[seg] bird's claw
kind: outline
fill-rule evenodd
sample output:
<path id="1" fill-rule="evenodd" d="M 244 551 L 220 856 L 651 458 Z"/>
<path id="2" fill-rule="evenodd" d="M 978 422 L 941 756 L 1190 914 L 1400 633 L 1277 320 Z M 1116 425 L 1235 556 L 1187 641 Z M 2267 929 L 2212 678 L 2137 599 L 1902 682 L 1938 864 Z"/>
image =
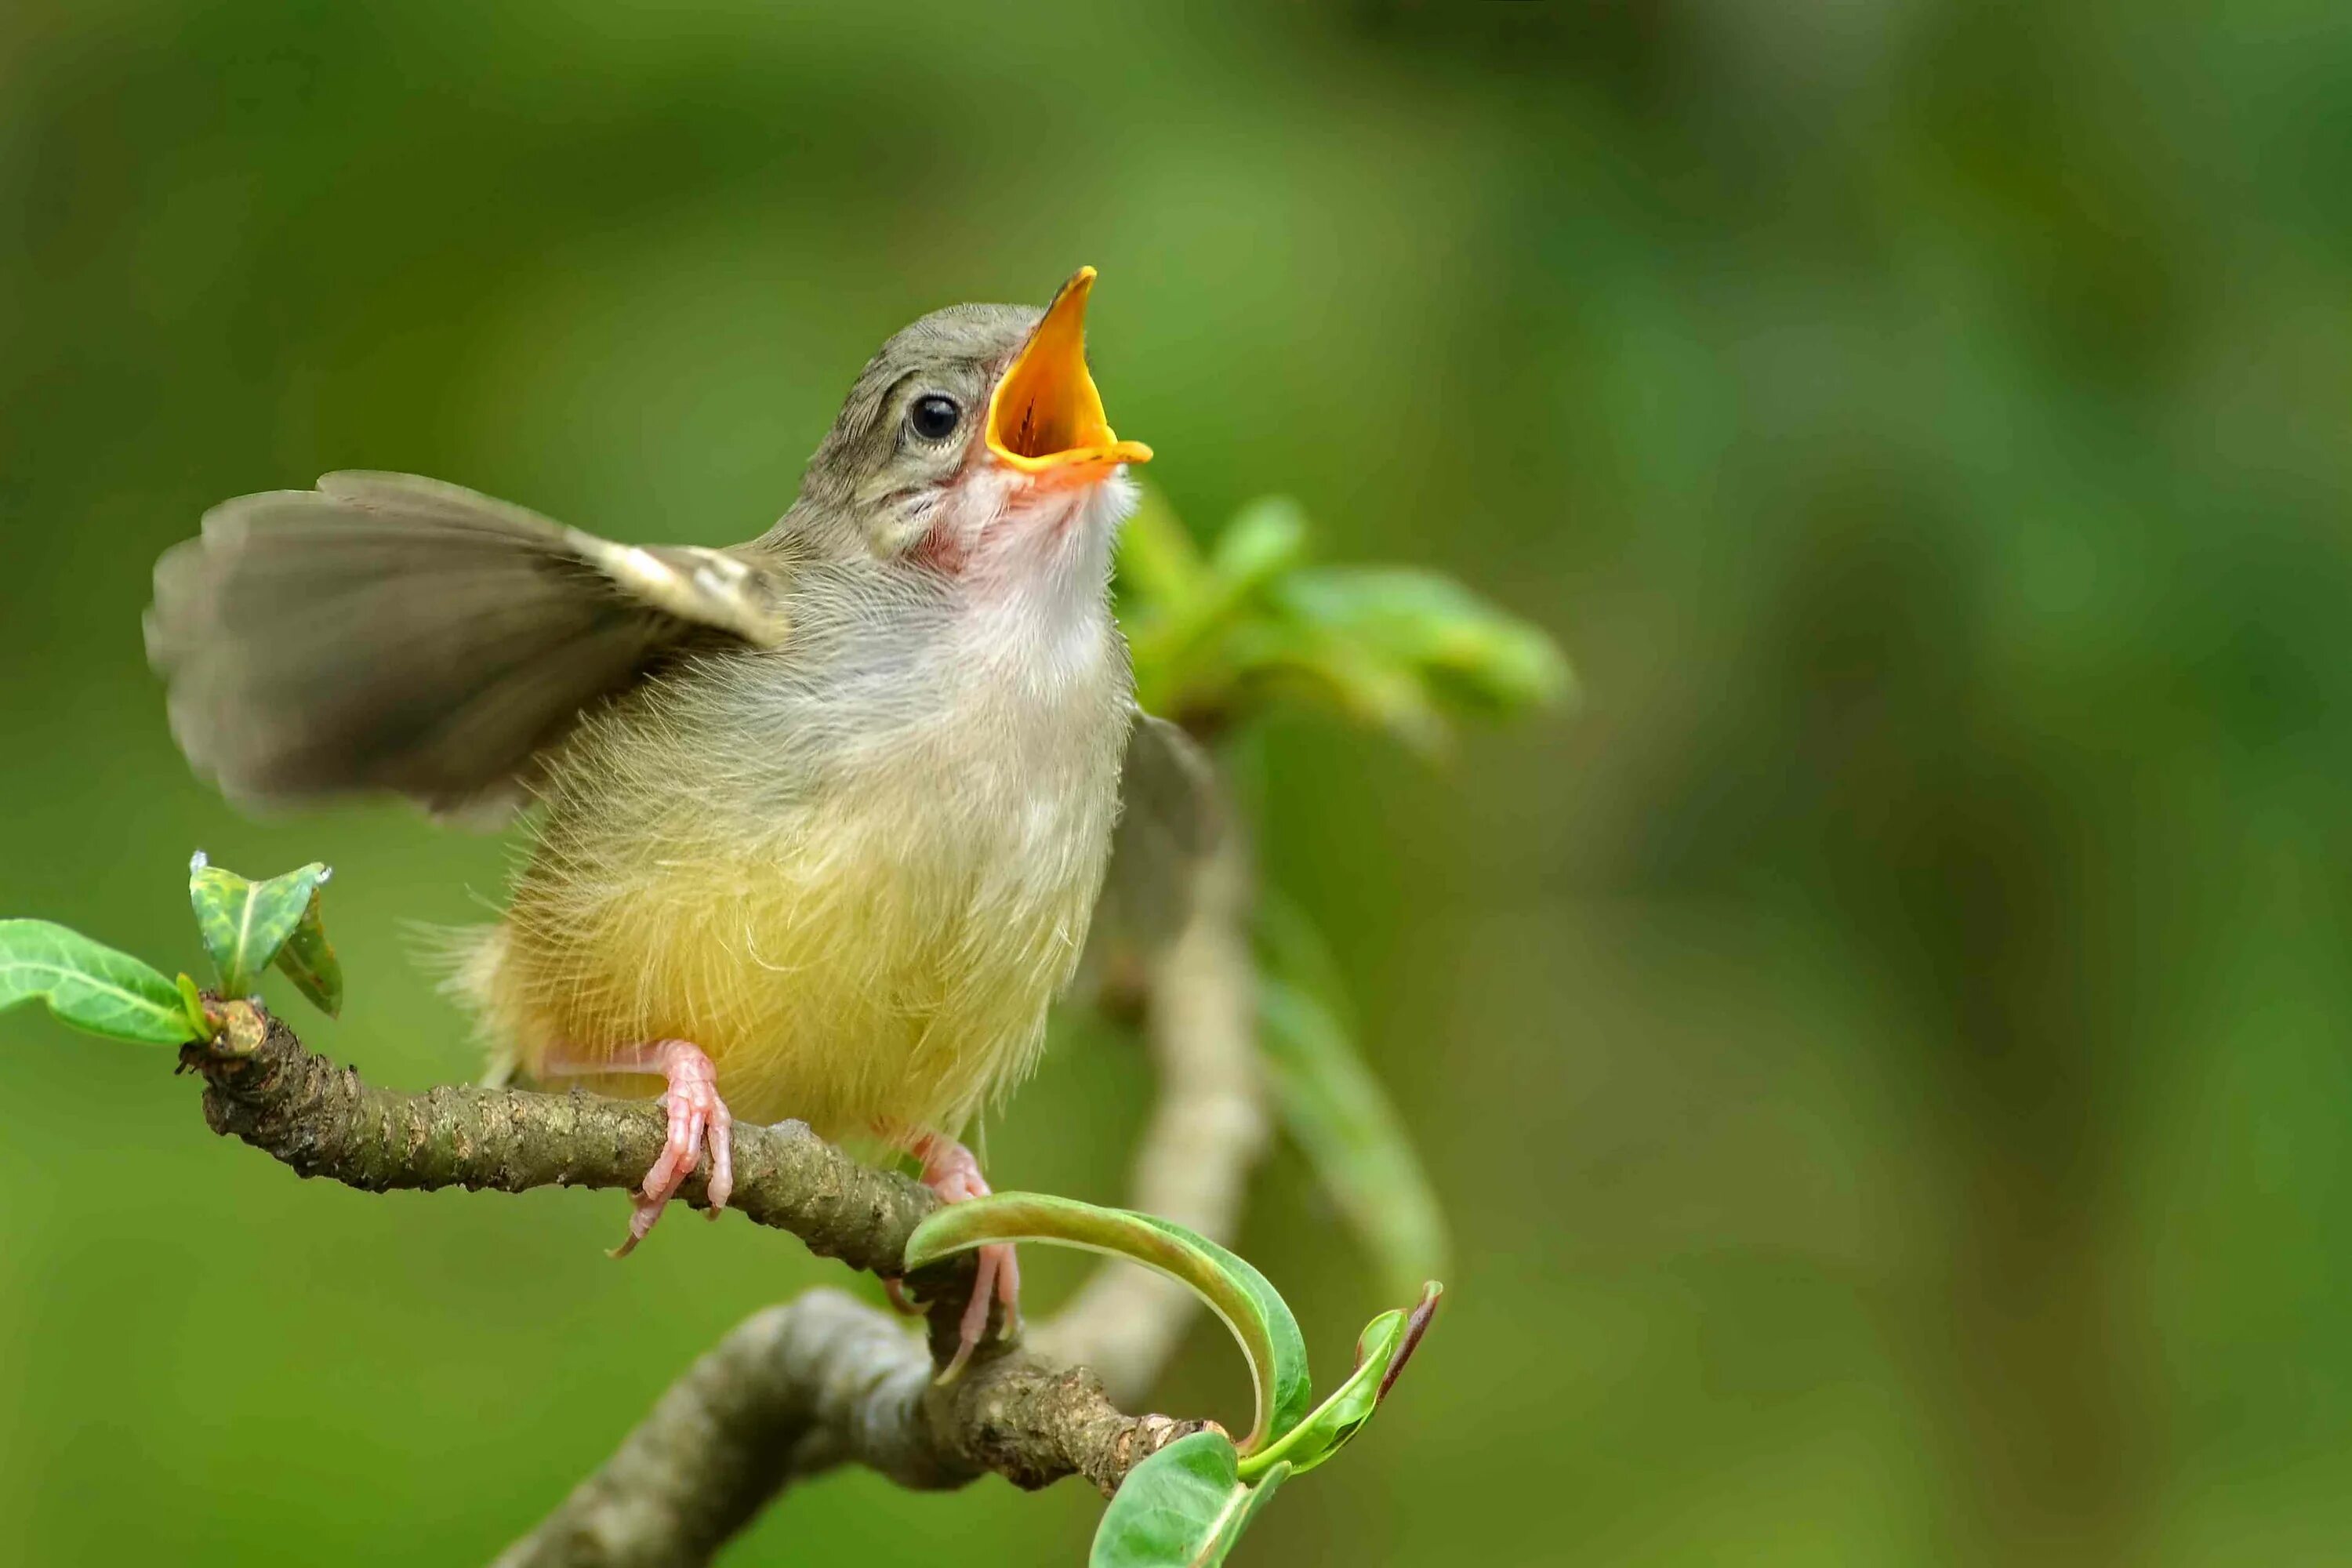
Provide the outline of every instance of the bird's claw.
<path id="1" fill-rule="evenodd" d="M 709 1214 L 715 1220 L 732 1193 L 731 1115 L 716 1090 L 714 1064 L 698 1047 L 685 1041 L 666 1041 L 654 1050 L 648 1067 L 662 1073 L 669 1086 L 658 1100 L 668 1111 L 665 1146 L 635 1194 L 628 1236 L 611 1256 L 625 1257 L 642 1241 L 697 1166 L 706 1143 L 710 1153 L 710 1173 L 707 1185 Z"/>
<path id="2" fill-rule="evenodd" d="M 958 1348 L 936 1381 L 947 1384 L 961 1375 L 986 1331 L 992 1300 L 1004 1308 L 1003 1331 L 1007 1338 L 1019 1334 L 1019 1273 L 1014 1247 L 1007 1242 L 980 1247 L 973 1292 L 960 1319 Z M 981 1172 L 976 1157 L 959 1141 L 928 1133 L 915 1140 L 910 1149 L 922 1163 L 922 1182 L 946 1203 L 989 1195 L 992 1190 Z"/>

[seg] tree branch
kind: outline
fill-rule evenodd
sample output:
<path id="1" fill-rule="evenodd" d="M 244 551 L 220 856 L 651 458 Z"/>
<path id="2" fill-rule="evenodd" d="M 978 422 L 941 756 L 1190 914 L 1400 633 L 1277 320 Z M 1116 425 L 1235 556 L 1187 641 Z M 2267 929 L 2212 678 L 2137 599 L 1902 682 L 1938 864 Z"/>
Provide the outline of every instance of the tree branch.
<path id="1" fill-rule="evenodd" d="M 983 1356 L 952 1384 L 932 1385 L 932 1355 L 922 1341 L 875 1310 L 824 1295 L 753 1318 L 681 1380 L 619 1453 L 516 1552 L 555 1551 L 541 1536 L 575 1540 L 586 1555 L 515 1557 L 531 1563 L 699 1562 L 806 1460 L 866 1463 L 907 1485 L 950 1486 L 992 1471 L 1029 1489 L 1076 1473 L 1108 1494 L 1140 1458 L 1206 1424 L 1121 1414 L 1092 1373 L 1013 1352 Z M 182 1063 L 205 1077 L 205 1121 L 294 1168 L 364 1190 L 634 1186 L 661 1148 L 666 1119 L 651 1102 L 450 1086 L 414 1094 L 379 1089 L 306 1049 L 283 1021 L 230 1003 L 233 1026 L 214 1044 L 184 1047 Z M 939 1200 L 906 1177 L 864 1165 L 794 1122 L 735 1128 L 736 1198 L 747 1218 L 799 1235 L 813 1249 L 886 1277 L 897 1275 L 908 1235 Z M 669 1518 L 676 1539 L 656 1554 L 605 1556 L 588 1547 L 615 1519 Z M 952 1317 L 969 1288 L 969 1259 L 911 1277 L 913 1293 L 946 1304 L 933 1322 L 953 1342 Z M 707 1204 L 700 1173 L 683 1194 L 697 1207 Z M 812 1351 L 827 1345 L 844 1357 L 836 1366 Z"/>
<path id="2" fill-rule="evenodd" d="M 907 1443 L 930 1373 L 929 1360 L 901 1327 L 837 1291 L 819 1290 L 755 1315 L 730 1333 L 671 1387 L 618 1450 L 541 1524 L 501 1554 L 493 1568 L 570 1568 L 591 1563 L 619 1568 L 681 1568 L 703 1563 L 788 1482 L 848 1458 L 865 1462 L 903 1485 L 927 1489 L 955 1486 L 968 1476 L 922 1445 Z"/>
<path id="3" fill-rule="evenodd" d="M 205 1077 L 205 1115 L 214 1131 L 241 1138 L 307 1176 L 320 1176 L 363 1190 L 491 1189 L 514 1193 L 544 1185 L 631 1190 L 658 1157 L 666 1137 L 666 1114 L 651 1101 L 460 1085 L 408 1094 L 366 1086 L 357 1073 L 308 1052 L 283 1021 L 259 1014 L 266 1029 L 242 1047 L 226 1033 L 214 1047 L 185 1047 L 182 1061 Z M 939 1202 L 926 1188 L 902 1175 L 863 1164 L 793 1121 L 764 1127 L 739 1123 L 734 1131 L 735 1191 L 729 1206 L 755 1223 L 790 1231 L 817 1253 L 878 1275 L 896 1275 L 908 1237 Z M 704 1171 L 698 1167 L 679 1196 L 696 1208 L 708 1208 Z"/>
<path id="4" fill-rule="evenodd" d="M 1075 1470 L 1108 1492 L 1142 1457 L 1205 1425 L 1151 1415 L 1137 1422 L 1110 1409 L 1097 1381 L 1081 1368 L 1053 1371 L 1017 1354 L 986 1363 L 947 1389 L 934 1386 L 930 1355 L 892 1318 L 840 1292 L 821 1289 L 749 1318 L 679 1379 L 614 1455 L 544 1521 L 499 1557 L 492 1568 L 696 1568 L 791 1482 L 844 1463 L 864 1464 L 902 1486 L 924 1489 L 958 1487 L 989 1468 L 1032 1486 Z M 1027 1471 L 1045 1434 L 1065 1446 L 1051 1474 Z"/>

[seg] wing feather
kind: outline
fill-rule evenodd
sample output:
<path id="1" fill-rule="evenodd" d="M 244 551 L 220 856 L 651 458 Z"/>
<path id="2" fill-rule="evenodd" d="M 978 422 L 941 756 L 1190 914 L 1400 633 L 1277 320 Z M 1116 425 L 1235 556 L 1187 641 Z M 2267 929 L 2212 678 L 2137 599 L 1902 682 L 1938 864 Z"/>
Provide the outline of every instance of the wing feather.
<path id="1" fill-rule="evenodd" d="M 444 816 L 501 816 L 523 797 L 536 765 L 589 709 L 674 656 L 699 647 L 781 645 L 787 634 L 782 575 L 773 564 L 727 550 L 619 545 L 465 488 L 415 476 L 355 471 L 325 475 L 315 490 L 262 492 L 226 501 L 206 514 L 201 536 L 169 550 L 158 563 L 146 630 L 150 660 L 167 681 L 173 732 L 192 764 L 237 803 L 260 808 L 347 794 L 397 792 Z"/>

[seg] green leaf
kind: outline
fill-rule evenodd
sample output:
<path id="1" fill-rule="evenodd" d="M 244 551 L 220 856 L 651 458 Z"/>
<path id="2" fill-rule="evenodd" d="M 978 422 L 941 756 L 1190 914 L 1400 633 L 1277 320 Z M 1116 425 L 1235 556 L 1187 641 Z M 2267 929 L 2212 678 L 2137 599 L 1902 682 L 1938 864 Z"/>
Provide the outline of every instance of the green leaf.
<path id="1" fill-rule="evenodd" d="M 1411 748 L 1428 754 L 1439 751 L 1447 738 L 1447 722 L 1417 669 L 1335 629 L 1301 622 L 1263 617 L 1235 630 L 1226 645 L 1237 684 L 1269 694 L 1290 691 L 1324 703 L 1358 723 L 1385 731 Z"/>
<path id="2" fill-rule="evenodd" d="M 245 997 L 257 991 L 260 977 L 310 912 L 315 893 L 330 874 L 328 868 L 317 863 L 258 884 L 219 868 L 214 868 L 200 852 L 191 865 L 191 898 L 202 938 L 214 962 L 223 996 Z"/>
<path id="3" fill-rule="evenodd" d="M 992 1243 L 1030 1241 L 1055 1243 L 1125 1258 L 1172 1277 L 1194 1289 L 1223 1321 L 1249 1361 L 1255 1399 L 1255 1421 L 1241 1451 L 1254 1452 L 1289 1430 L 1307 1411 L 1312 1394 L 1304 1340 L 1286 1304 L 1255 1268 L 1229 1251 L 1174 1224 L 1146 1214 L 1105 1208 L 1047 1194 L 1006 1193 L 948 1205 L 926 1219 L 909 1238 L 903 1267 L 910 1272 L 960 1251 Z"/>
<path id="4" fill-rule="evenodd" d="M 1355 643 L 1420 672 L 1439 696 L 1459 708 L 1500 715 L 1559 700 L 1571 688 L 1570 668 L 1555 644 L 1539 628 L 1495 608 L 1456 582 L 1434 574 L 1405 568 L 1339 567 L 1293 574 L 1282 584 L 1282 603 L 1302 622 L 1340 632 Z"/>
<path id="5" fill-rule="evenodd" d="M 1121 621 L 1129 636 L 1138 695 L 1145 707 L 1197 724 L 1241 719 L 1286 696 L 1305 695 L 1425 752 L 1441 748 L 1456 716 L 1504 716 L 1559 700 L 1573 692 L 1572 676 L 1559 648 L 1539 626 L 1508 615 L 1444 575 L 1403 567 L 1305 567 L 1308 528 L 1297 502 L 1276 496 L 1251 501 L 1226 526 L 1205 561 L 1161 499 L 1152 493 L 1123 538 L 1119 565 Z"/>
<path id="6" fill-rule="evenodd" d="M 0 1011 L 33 997 L 44 1000 L 58 1021 L 91 1034 L 142 1043 L 176 1045 L 202 1037 L 185 1014 L 182 994 L 174 982 L 137 959 L 100 944 L 68 928 L 38 920 L 0 920 Z"/>
<path id="7" fill-rule="evenodd" d="M 276 966 L 289 978 L 302 994 L 330 1017 L 339 1017 L 343 999 L 343 979 L 338 957 L 325 932 L 320 907 L 324 889 L 315 888 L 297 926 L 275 956 Z"/>
<path id="8" fill-rule="evenodd" d="M 1202 1431 L 1181 1438 L 1147 1458 L 1127 1476 L 1107 1509 L 1090 1550 L 1089 1568 L 1217 1568 L 1255 1515 L 1291 1471 L 1287 1464 L 1274 1464 L 1251 1485 L 1241 1480 L 1234 1445 L 1220 1432 Z"/>
<path id="9" fill-rule="evenodd" d="M 1433 1320 L 1443 1293 L 1443 1286 L 1433 1280 L 1423 1285 L 1420 1300 L 1412 1310 L 1393 1310 L 1376 1318 L 1359 1337 L 1354 1371 L 1340 1387 L 1274 1446 L 1239 1463 L 1239 1472 L 1245 1479 L 1276 1465 L 1286 1465 L 1292 1474 L 1302 1474 L 1327 1461 L 1360 1432 L 1392 1387 Z"/>
<path id="10" fill-rule="evenodd" d="M 218 1030 L 207 1013 L 198 986 L 191 976 L 183 972 L 175 977 L 176 989 L 181 999 L 183 1010 L 197 1039 L 208 1040 L 216 1037 Z"/>

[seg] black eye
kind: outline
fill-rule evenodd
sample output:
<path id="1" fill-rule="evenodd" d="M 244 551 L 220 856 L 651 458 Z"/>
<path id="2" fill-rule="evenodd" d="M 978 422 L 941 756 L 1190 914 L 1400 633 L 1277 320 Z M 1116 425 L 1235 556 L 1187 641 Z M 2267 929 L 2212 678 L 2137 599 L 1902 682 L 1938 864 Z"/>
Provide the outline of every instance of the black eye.
<path id="1" fill-rule="evenodd" d="M 960 422 L 961 409 L 955 399 L 942 395 L 929 394 L 917 397 L 909 406 L 907 418 L 909 427 L 920 438 L 934 441 L 943 440 L 953 433 Z"/>

